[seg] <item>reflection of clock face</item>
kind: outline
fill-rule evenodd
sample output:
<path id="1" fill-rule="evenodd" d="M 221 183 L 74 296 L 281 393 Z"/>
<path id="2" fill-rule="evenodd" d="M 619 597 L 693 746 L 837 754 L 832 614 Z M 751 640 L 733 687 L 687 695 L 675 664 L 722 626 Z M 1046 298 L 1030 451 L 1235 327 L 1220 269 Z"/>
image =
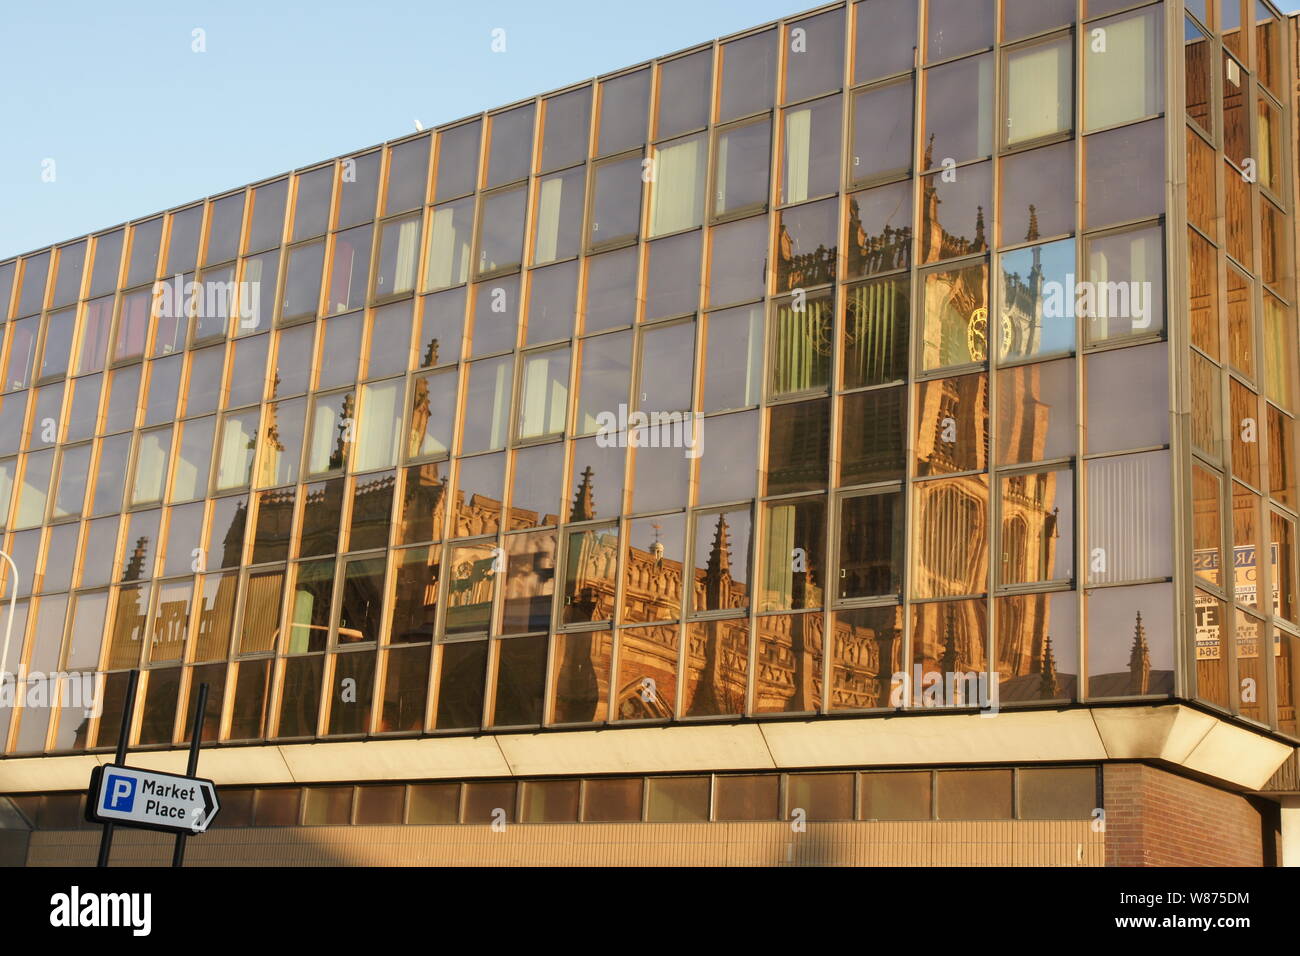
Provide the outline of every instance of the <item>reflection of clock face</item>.
<path id="1" fill-rule="evenodd" d="M 984 361 L 987 356 L 987 309 L 979 308 L 972 313 L 968 324 L 967 334 L 969 354 L 974 361 Z"/>
<path id="2" fill-rule="evenodd" d="M 988 331 L 988 310 L 980 307 L 972 313 L 968 325 L 967 335 L 969 351 L 973 361 L 984 361 L 987 357 Z M 1001 340 L 1000 345 L 1000 357 L 1005 358 L 1010 354 L 1014 343 L 1014 325 L 1009 316 L 1004 315 L 1000 323 Z"/>

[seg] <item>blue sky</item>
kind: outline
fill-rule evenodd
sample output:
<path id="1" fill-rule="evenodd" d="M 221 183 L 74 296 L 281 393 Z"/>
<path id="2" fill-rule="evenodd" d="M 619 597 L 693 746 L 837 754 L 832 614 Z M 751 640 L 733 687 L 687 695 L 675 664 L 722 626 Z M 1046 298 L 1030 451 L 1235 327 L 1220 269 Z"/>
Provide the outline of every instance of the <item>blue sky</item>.
<path id="1" fill-rule="evenodd" d="M 4 3 L 0 9 L 0 114 L 5 117 L 4 147 L 0 151 L 0 259 L 415 131 L 417 118 L 427 128 L 815 6 L 816 0 L 661 0 L 650 3 L 608 0 L 373 0 L 363 3 L 334 0 L 145 0 L 111 4 L 98 0 L 55 0 L 39 3 Z M 505 30 L 505 53 L 493 53 L 492 30 Z M 206 53 L 192 51 L 194 29 L 205 31 Z M 45 160 L 53 160 L 54 182 L 42 181 Z"/>
<path id="2" fill-rule="evenodd" d="M 4 149 L 0 150 L 0 259 L 415 131 L 417 118 L 426 128 L 806 9 L 817 0 L 596 0 L 380 0 L 147 0 L 110 4 L 97 0 L 55 0 L 39 3 L 5 3 L 0 11 L 0 114 L 5 117 Z M 506 52 L 491 52 L 492 30 L 505 29 Z M 203 29 L 206 53 L 193 52 L 195 29 Z M 1300 0 L 1282 0 L 1287 9 L 1300 9 Z"/>

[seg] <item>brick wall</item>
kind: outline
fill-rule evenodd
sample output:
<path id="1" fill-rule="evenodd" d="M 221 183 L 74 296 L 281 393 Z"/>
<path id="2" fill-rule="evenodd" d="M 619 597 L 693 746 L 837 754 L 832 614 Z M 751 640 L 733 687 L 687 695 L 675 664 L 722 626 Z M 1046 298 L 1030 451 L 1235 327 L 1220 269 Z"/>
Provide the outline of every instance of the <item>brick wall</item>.
<path id="1" fill-rule="evenodd" d="M 1106 866 L 1249 866 L 1276 865 L 1278 811 L 1274 804 L 1226 791 L 1153 767 L 1132 763 L 1108 763 L 1103 765 L 1104 804 L 1106 813 L 1105 856 Z"/>

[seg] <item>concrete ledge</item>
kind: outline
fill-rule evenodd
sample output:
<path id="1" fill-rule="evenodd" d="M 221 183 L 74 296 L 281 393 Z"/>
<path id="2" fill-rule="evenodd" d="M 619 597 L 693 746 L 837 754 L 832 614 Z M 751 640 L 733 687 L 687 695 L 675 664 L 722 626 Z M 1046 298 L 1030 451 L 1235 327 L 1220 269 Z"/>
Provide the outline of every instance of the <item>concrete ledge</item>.
<path id="1" fill-rule="evenodd" d="M 1258 790 L 1295 750 L 1290 746 L 1176 702 L 1164 705 L 1010 712 L 987 718 L 974 714 L 932 714 L 789 722 L 635 727 L 525 734 L 209 748 L 203 752 L 199 773 L 224 787 L 376 780 L 413 780 L 527 776 L 805 769 L 845 767 L 1016 764 L 1118 760 L 1151 760 L 1181 766 L 1236 788 Z M 109 754 L 0 759 L 0 794 L 85 789 L 92 767 L 112 760 Z M 133 766 L 183 773 L 187 754 L 179 750 L 131 754 Z"/>
<path id="2" fill-rule="evenodd" d="M 994 717 L 947 714 L 765 724 L 760 727 L 778 768 L 847 766 L 930 765 L 938 763 L 984 763 L 1103 760 L 1107 755 L 1088 709 L 1059 711 L 1003 712 Z"/>

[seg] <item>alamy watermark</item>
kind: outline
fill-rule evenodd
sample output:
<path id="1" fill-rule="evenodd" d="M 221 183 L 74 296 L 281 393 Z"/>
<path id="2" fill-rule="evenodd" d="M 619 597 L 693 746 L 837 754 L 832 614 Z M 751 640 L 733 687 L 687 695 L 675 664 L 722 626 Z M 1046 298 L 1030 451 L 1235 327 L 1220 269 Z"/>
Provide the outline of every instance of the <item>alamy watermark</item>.
<path id="1" fill-rule="evenodd" d="M 104 674 L 94 672 L 57 672 L 47 673 L 35 671 L 16 675 L 8 671 L 0 675 L 0 709 L 20 706 L 24 709 L 40 709 L 47 708 L 80 709 L 86 717 L 97 717 L 102 715 Z"/>
<path id="2" fill-rule="evenodd" d="M 1043 313 L 1046 318 L 1130 319 L 1133 329 L 1145 329 L 1151 326 L 1154 295 L 1152 282 L 1146 281 L 1108 281 L 1076 280 L 1075 274 L 1067 273 L 1064 282 L 1049 280 L 1042 286 Z"/>
<path id="3" fill-rule="evenodd" d="M 620 404 L 617 412 L 603 411 L 595 416 L 597 424 L 596 441 L 600 448 L 682 448 L 687 459 L 699 458 L 703 452 L 703 414 L 698 412 L 655 412 L 629 411 L 626 404 Z"/>
<path id="4" fill-rule="evenodd" d="M 241 329 L 252 329 L 260 326 L 260 281 L 185 280 L 179 273 L 170 280 L 159 280 L 154 284 L 155 314 L 165 318 L 186 318 L 190 313 L 190 304 L 194 318 L 223 318 L 234 314 L 239 320 Z"/>
<path id="5" fill-rule="evenodd" d="M 916 663 L 911 674 L 903 670 L 892 674 L 890 707 L 949 708 L 978 708 L 982 717 L 996 716 L 999 711 L 999 697 L 998 682 L 992 679 L 987 671 L 968 671 L 942 672 L 935 670 L 923 671 L 922 665 Z"/>

